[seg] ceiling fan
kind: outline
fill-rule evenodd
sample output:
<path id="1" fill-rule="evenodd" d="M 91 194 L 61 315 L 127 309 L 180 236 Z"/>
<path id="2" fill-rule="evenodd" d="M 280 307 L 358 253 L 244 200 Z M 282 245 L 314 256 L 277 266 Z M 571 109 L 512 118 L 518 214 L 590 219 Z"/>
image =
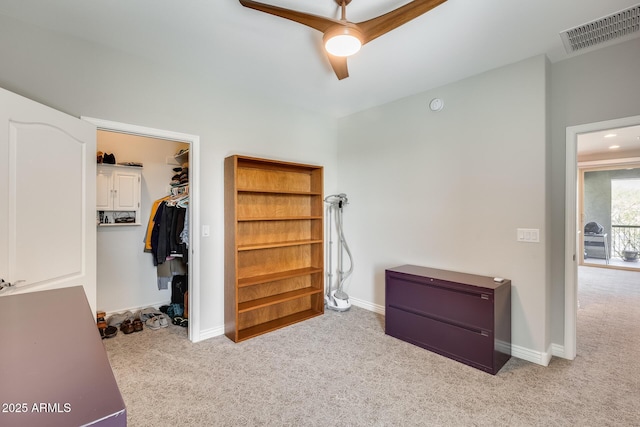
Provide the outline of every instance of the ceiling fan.
<path id="1" fill-rule="evenodd" d="M 310 27 L 324 33 L 323 41 L 329 61 L 338 79 L 341 80 L 349 76 L 347 66 L 347 57 L 357 52 L 363 45 L 425 13 L 448 0 L 414 0 L 392 11 L 378 17 L 358 23 L 349 22 L 346 18 L 346 7 L 352 0 L 334 0 L 341 8 L 341 20 L 328 18 L 249 0 L 239 0 L 243 6 L 294 21 Z"/>

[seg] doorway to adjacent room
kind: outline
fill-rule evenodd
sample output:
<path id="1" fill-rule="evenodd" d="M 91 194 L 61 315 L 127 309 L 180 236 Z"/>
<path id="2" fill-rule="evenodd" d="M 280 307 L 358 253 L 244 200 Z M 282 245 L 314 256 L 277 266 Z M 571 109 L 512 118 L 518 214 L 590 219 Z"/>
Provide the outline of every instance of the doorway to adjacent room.
<path id="1" fill-rule="evenodd" d="M 576 322 L 578 303 L 578 263 L 580 251 L 584 247 L 581 242 L 583 235 L 581 220 L 578 215 L 578 197 L 579 191 L 578 186 L 579 180 L 578 150 L 578 140 L 579 136 L 591 133 L 609 131 L 613 129 L 617 129 L 640 126 L 640 115 L 623 118 L 568 127 L 566 131 L 565 188 L 565 257 L 564 262 L 565 270 L 564 319 L 564 357 L 571 360 L 576 357 Z M 620 161 L 609 157 L 609 160 L 602 160 L 615 164 Z"/>

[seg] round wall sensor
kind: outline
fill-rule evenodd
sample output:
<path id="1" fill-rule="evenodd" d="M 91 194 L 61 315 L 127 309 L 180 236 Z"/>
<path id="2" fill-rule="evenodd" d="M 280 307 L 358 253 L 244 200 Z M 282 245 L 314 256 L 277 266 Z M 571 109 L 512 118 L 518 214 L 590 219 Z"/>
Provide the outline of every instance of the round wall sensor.
<path id="1" fill-rule="evenodd" d="M 431 100 L 429 106 L 432 111 L 438 111 L 442 110 L 444 106 L 444 102 L 442 99 L 438 98 L 435 98 Z"/>

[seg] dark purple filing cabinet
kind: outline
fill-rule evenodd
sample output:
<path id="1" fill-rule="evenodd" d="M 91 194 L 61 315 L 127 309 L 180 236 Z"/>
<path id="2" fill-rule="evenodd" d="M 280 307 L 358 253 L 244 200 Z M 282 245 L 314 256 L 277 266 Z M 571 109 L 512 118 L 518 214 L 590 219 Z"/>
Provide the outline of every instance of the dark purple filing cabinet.
<path id="1" fill-rule="evenodd" d="M 495 375 L 511 357 L 511 281 L 506 279 L 499 283 L 488 277 L 410 265 L 386 269 L 386 305 L 385 332 L 389 335 Z"/>
<path id="2" fill-rule="evenodd" d="M 126 408 L 117 385 L 91 309 L 82 287 L 73 287 L 0 297 L 0 415 L 0 426 L 59 427 L 83 426 L 102 427 L 127 427 Z"/>

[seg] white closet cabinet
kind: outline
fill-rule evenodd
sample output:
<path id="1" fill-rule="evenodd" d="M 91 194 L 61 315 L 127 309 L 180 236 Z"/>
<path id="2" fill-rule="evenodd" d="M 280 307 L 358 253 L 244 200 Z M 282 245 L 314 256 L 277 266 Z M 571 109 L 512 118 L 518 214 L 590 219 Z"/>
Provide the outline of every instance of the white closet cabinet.
<path id="1" fill-rule="evenodd" d="M 140 225 L 141 168 L 127 166 L 102 164 L 97 166 L 97 177 L 96 181 L 97 189 L 96 198 L 97 222 L 101 226 Z"/>

